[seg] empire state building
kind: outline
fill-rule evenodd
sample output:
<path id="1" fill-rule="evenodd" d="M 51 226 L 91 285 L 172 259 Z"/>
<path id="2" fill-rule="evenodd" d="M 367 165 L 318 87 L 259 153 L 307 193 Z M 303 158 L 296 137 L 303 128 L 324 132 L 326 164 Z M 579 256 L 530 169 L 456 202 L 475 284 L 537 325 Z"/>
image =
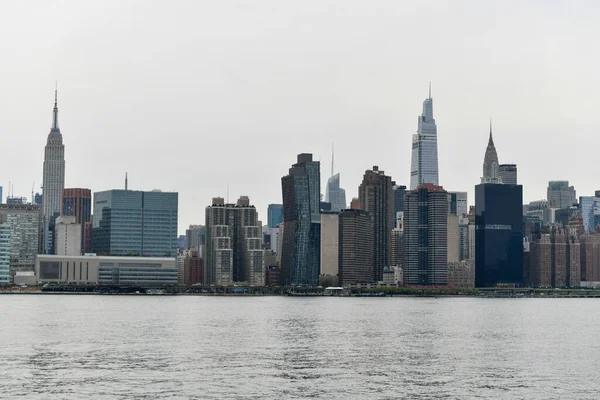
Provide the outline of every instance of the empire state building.
<path id="1" fill-rule="evenodd" d="M 57 90 L 55 90 L 55 99 L 53 113 L 53 120 L 51 129 L 47 139 L 47 143 L 45 147 L 45 156 L 43 166 L 43 205 L 44 227 L 44 247 L 45 253 L 52 253 L 52 245 L 53 227 L 55 218 L 60 215 L 62 206 L 65 175 L 65 164 L 63 138 L 59 128 L 58 119 L 57 94 Z"/>

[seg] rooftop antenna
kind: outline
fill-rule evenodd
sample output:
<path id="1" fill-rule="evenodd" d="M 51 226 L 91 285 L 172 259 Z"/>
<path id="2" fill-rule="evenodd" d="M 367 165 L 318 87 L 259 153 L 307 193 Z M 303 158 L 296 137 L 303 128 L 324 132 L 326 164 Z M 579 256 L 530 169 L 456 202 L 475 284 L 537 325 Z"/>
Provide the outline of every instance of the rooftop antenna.
<path id="1" fill-rule="evenodd" d="M 429 81 L 429 99 L 431 99 L 431 81 Z"/>
<path id="2" fill-rule="evenodd" d="M 125 189 L 127 192 L 128 188 L 128 174 L 126 171 L 125 178 Z"/>
<path id="3" fill-rule="evenodd" d="M 35 204 L 34 192 L 35 182 L 35 180 L 32 185 L 31 198 L 31 204 Z"/>
<path id="4" fill-rule="evenodd" d="M 226 200 L 227 205 L 229 202 L 229 179 L 227 182 Z"/>

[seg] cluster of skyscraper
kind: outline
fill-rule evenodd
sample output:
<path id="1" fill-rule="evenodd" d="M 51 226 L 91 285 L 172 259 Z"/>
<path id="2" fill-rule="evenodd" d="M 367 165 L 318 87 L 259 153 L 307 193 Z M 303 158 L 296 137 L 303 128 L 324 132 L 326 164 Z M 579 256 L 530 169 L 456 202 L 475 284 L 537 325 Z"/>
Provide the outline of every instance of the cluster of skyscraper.
<path id="1" fill-rule="evenodd" d="M 119 274 L 138 276 L 133 281 L 139 282 L 176 283 L 177 272 L 174 266 L 177 246 L 178 193 L 148 192 L 126 190 L 111 190 L 95 193 L 93 204 L 91 190 L 86 188 L 65 188 L 65 147 L 58 120 L 57 90 L 55 92 L 52 123 L 45 148 L 43 167 L 43 195 L 32 196 L 31 204 L 24 198 L 9 196 L 6 203 L 0 205 L 0 284 L 17 282 L 20 275 L 27 284 L 32 280 L 61 282 L 98 283 L 102 273 L 111 276 L 111 282 L 119 281 Z M 98 261 L 90 273 L 83 274 L 84 266 L 94 260 Z M 158 276 L 170 268 L 173 263 L 172 277 Z M 173 257 L 172 262 L 163 263 L 162 259 L 152 259 L 152 257 Z M 127 256 L 145 256 L 134 262 L 127 260 Z M 118 257 L 122 258 L 108 262 L 103 257 Z"/>
<path id="2" fill-rule="evenodd" d="M 43 196 L 32 196 L 31 204 L 11 194 L 0 208 L 0 283 L 18 282 L 16 277 L 33 275 L 38 282 L 109 284 L 173 284 L 225 286 L 229 285 L 338 286 L 368 285 L 471 286 L 522 285 L 568 287 L 600 285 L 600 276 L 600 192 L 577 199 L 575 189 L 566 181 L 550 181 L 546 199 L 523 205 L 523 187 L 517 183 L 517 165 L 500 163 L 493 139 L 491 122 L 481 181 L 475 188 L 475 206 L 468 207 L 467 192 L 448 192 L 439 183 L 437 131 L 430 88 L 412 140 L 412 155 L 409 188 L 396 182 L 376 165 L 365 171 L 357 196 L 348 203 L 332 158 L 331 174 L 322 197 L 320 162 L 313 160 L 312 154 L 300 154 L 281 181 L 283 204 L 269 204 L 264 227 L 248 197 L 242 195 L 234 204 L 216 196 L 205 211 L 205 225 L 191 225 L 184 236 L 177 238 L 178 193 L 128 190 L 126 177 L 125 188 L 96 192 L 83 188 L 65 188 L 65 148 L 58 122 L 57 91 L 55 97 L 51 130 L 47 139 L 43 169 Z"/>

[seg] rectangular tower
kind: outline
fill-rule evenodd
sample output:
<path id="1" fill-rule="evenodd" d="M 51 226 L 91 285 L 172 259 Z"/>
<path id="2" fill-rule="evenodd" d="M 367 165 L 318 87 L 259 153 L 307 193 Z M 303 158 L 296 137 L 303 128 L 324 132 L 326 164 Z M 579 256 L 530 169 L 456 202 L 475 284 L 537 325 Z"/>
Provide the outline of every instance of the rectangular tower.
<path id="1" fill-rule="evenodd" d="M 75 223 L 81 225 L 82 234 L 81 235 L 81 247 L 82 253 L 87 253 L 91 252 L 91 244 L 92 240 L 91 235 L 91 211 L 92 207 L 91 196 L 91 190 L 84 188 L 65 188 L 63 191 L 63 201 L 62 216 L 75 216 Z"/>
<path id="2" fill-rule="evenodd" d="M 282 193 L 284 212 L 284 223 L 281 258 L 281 268 L 280 277 L 282 285 L 317 285 L 320 268 L 320 163 L 313 160 L 312 154 L 299 154 L 296 162 L 289 170 L 289 174 L 282 178 Z"/>
<path id="3" fill-rule="evenodd" d="M 502 284 L 521 285 L 523 281 L 523 227 L 522 204 L 522 186 L 490 183 L 483 183 L 475 186 L 475 233 L 476 287 L 487 287 Z"/>
<path id="4" fill-rule="evenodd" d="M 102 192 L 95 192 L 94 197 L 93 245 L 94 252 L 100 255 L 129 256 L 160 257 L 176 257 L 177 249 L 178 193 L 155 190 L 148 192 L 116 189 Z"/>
<path id="5" fill-rule="evenodd" d="M 391 177 L 385 175 L 384 171 L 380 171 L 375 165 L 372 170 L 367 170 L 363 176 L 363 180 L 359 188 L 359 200 L 361 208 L 369 213 L 373 221 L 373 281 L 376 282 L 383 280 L 383 271 L 385 267 L 390 267 L 391 259 L 391 234 L 395 224 L 394 205 Z"/>
<path id="6" fill-rule="evenodd" d="M 358 283 L 371 283 L 373 275 L 373 248 L 372 244 L 373 228 L 373 222 L 371 217 L 366 211 L 358 209 L 345 209 L 339 215 L 339 239 L 338 243 L 339 259 L 339 285 L 348 285 Z"/>

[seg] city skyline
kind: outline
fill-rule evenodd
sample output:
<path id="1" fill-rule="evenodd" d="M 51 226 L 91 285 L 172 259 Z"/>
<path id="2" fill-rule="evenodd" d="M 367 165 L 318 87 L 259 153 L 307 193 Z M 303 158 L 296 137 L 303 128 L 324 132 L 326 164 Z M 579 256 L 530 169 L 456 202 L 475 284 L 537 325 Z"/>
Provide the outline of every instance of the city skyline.
<path id="1" fill-rule="evenodd" d="M 180 192 L 180 234 L 188 225 L 203 223 L 203 207 L 214 196 L 225 196 L 229 180 L 230 199 L 249 195 L 265 224 L 267 204 L 281 202 L 279 182 L 296 153 L 310 152 L 327 165 L 331 142 L 336 142 L 336 169 L 341 173 L 348 201 L 356 195 L 364 169 L 378 164 L 400 185 L 409 185 L 411 135 L 415 133 L 414 116 L 419 114 L 419 102 L 426 94 L 428 81 L 432 81 L 436 99 L 440 184 L 450 191 L 467 191 L 471 200 L 481 175 L 481 148 L 486 148 L 488 116 L 494 117 L 494 141 L 504 160 L 518 164 L 525 203 L 544 198 L 548 180 L 568 180 L 580 196 L 591 196 L 597 188 L 593 168 L 597 103 L 588 95 L 599 84 L 592 71 L 596 55 L 578 52 L 579 46 L 592 46 L 590 30 L 598 11 L 574 7 L 570 12 L 577 24 L 564 17 L 564 5 L 524 5 L 517 10 L 504 3 L 493 9 L 477 2 L 445 9 L 426 3 L 416 10 L 387 2 L 379 2 L 382 11 L 356 35 L 352 18 L 368 10 L 349 1 L 346 9 L 334 8 L 323 19 L 316 16 L 325 6 L 306 4 L 292 11 L 282 4 L 275 9 L 260 4 L 237 9 L 226 5 L 211 5 L 198 21 L 179 4 L 169 9 L 154 7 L 145 8 L 140 32 L 131 33 L 125 18 L 140 10 L 122 6 L 120 15 L 95 15 L 74 3 L 53 7 L 39 2 L 39 12 L 44 18 L 15 18 L 0 27 L 2 33 L 19 32 L 10 48 L 36 48 L 32 56 L 13 51 L 7 58 L 7 69 L 12 74 L 0 103 L 5 113 L 5 129 L 11 134 L 0 167 L 8 173 L 0 177 L 2 187 L 12 181 L 15 195 L 29 197 L 33 181 L 38 192 L 42 181 L 41 167 L 48 126 L 48 110 L 55 79 L 61 85 L 61 125 L 67 135 L 65 187 L 88 187 L 94 192 L 123 187 L 124 172 L 129 171 L 130 187 L 139 190 L 161 189 Z M 232 162 L 223 164 L 202 148 L 205 143 L 232 146 Z M 246 144 L 262 147 L 266 155 L 249 168 L 242 160 Z M 414 42 L 405 40 L 430 25 L 455 27 L 442 37 L 429 31 Z M 549 162 L 564 157 L 562 149 L 584 141 L 572 163 Z M 301 15 L 313 22 L 314 36 L 300 33 L 301 23 L 291 15 Z M 210 53 L 210 62 L 175 49 L 193 44 L 191 53 Z M 236 21 L 263 14 L 262 27 L 248 22 L 236 27 Z M 40 45 L 32 25 L 36 23 L 36 32 L 51 31 L 57 33 Z M 7 12 L 26 16 L 26 12 L 10 4 Z M 221 27 L 210 21 L 230 16 L 234 17 Z M 466 48 L 463 38 L 465 28 L 481 35 L 468 37 Z M 535 14 L 538 29 L 531 35 L 529 22 Z M 403 54 L 413 54 L 414 66 L 405 65 Z M 76 26 L 68 22 L 84 18 L 90 23 Z M 115 29 L 108 32 L 98 29 L 107 22 Z M 278 29 L 279 34 L 265 37 L 266 29 Z M 360 140 L 367 137 L 376 145 L 362 145 Z M 351 46 L 341 48 L 338 34 Z M 245 38 L 257 39 L 249 50 Z M 203 35 L 212 39 L 206 43 L 195 39 Z M 162 40 L 163 29 L 174 32 Z M 23 163 L 25 148 L 33 150 Z M 125 46 L 117 46 L 127 32 Z M 146 29 L 160 24 L 160 31 Z M 563 38 L 570 35 L 577 46 Z M 334 21 L 337 30 L 328 29 Z M 468 8 L 468 18 L 461 15 Z"/>

